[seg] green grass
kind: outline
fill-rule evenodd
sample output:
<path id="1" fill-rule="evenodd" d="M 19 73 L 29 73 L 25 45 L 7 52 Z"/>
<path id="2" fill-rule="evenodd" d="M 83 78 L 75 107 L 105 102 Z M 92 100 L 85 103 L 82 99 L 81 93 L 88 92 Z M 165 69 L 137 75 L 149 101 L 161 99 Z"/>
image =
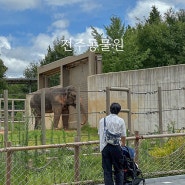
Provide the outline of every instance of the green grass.
<path id="1" fill-rule="evenodd" d="M 60 148 L 40 150 L 18 151 L 12 153 L 12 162 L 11 183 L 15 185 L 33 185 L 31 184 L 38 185 L 44 184 L 45 185 L 65 183 L 74 182 L 74 156 L 75 152 L 73 147 L 69 148 Z M 101 169 L 101 155 L 96 156 L 91 154 L 92 152 L 96 153 L 100 149 L 95 145 L 85 145 L 80 147 L 80 179 L 85 181 L 93 179 L 96 180 L 102 178 Z M 8 138 L 12 142 L 12 146 L 33 146 L 41 144 L 41 138 L 42 134 L 41 130 L 35 130 L 29 131 L 27 126 L 22 124 L 23 123 L 18 124 L 16 123 L 12 128 L 10 124 Z M 46 144 L 52 144 L 73 143 L 77 134 L 77 130 L 46 130 Z M 88 124 L 81 127 L 81 141 L 90 141 L 99 139 L 98 134 L 98 129 L 90 127 Z M 2 173 L 0 173 L 0 185 L 5 183 L 5 169 L 6 164 L 4 159 L 7 153 L 0 153 L 2 156 L 0 160 L 0 169 Z M 2 148 L 4 144 L 2 134 L 1 141 Z"/>
<path id="2" fill-rule="evenodd" d="M 9 128 L 8 141 L 12 142 L 12 146 L 30 146 L 41 145 L 42 143 L 42 131 L 40 130 L 33 130 L 29 131 L 27 125 L 23 123 L 15 123 L 13 127 L 10 123 Z M 75 142 L 75 139 L 77 135 L 77 130 L 54 130 L 50 129 L 52 130 L 46 130 L 45 139 L 46 137 L 45 143 L 48 144 L 56 144 L 67 143 L 71 143 Z M 87 124 L 81 127 L 81 141 L 90 141 L 97 140 L 99 139 L 98 132 L 97 128 L 92 128 Z M 3 145 L 4 138 L 3 135 L 0 135 L 0 141 Z"/>

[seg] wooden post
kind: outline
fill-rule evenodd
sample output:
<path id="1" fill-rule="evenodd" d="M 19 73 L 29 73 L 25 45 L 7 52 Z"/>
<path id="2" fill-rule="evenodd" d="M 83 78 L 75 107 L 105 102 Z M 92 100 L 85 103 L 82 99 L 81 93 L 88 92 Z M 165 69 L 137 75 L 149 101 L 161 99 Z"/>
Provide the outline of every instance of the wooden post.
<path id="1" fill-rule="evenodd" d="M 162 116 L 162 94 L 161 87 L 158 87 L 158 102 L 159 116 L 159 133 L 162 134 L 163 133 L 163 129 Z"/>
<path id="2" fill-rule="evenodd" d="M 77 92 L 76 101 L 77 115 L 77 142 L 80 142 L 81 138 L 81 117 L 80 102 L 80 87 L 78 87 Z"/>
<path id="3" fill-rule="evenodd" d="M 131 123 L 131 93 L 130 88 L 127 92 L 127 106 L 129 111 L 128 112 L 128 136 L 130 136 L 133 131 Z"/>
<path id="4" fill-rule="evenodd" d="M 1 97 L 0 99 L 0 131 L 2 128 L 1 122 L 2 120 L 2 114 L 1 101 Z"/>
<path id="5" fill-rule="evenodd" d="M 45 145 L 46 143 L 46 134 L 45 119 L 45 89 L 43 88 L 41 92 L 41 125 L 42 139 L 42 144 Z"/>
<path id="6" fill-rule="evenodd" d="M 106 87 L 106 115 L 109 115 L 110 113 L 110 88 L 108 87 Z"/>
<path id="7" fill-rule="evenodd" d="M 75 138 L 75 142 L 80 142 L 81 138 L 81 118 L 80 103 L 80 87 L 78 87 L 77 92 L 76 102 L 77 114 L 77 137 Z M 74 163 L 75 177 L 74 177 L 76 182 L 80 180 L 80 162 L 79 158 L 80 150 L 80 146 L 76 145 L 75 144 L 74 157 Z"/>
<path id="8" fill-rule="evenodd" d="M 63 65 L 61 63 L 60 72 L 60 84 L 63 88 L 64 79 L 63 78 Z"/>
<path id="9" fill-rule="evenodd" d="M 5 148 L 7 146 L 8 138 L 8 90 L 4 90 L 4 142 Z"/>
<path id="10" fill-rule="evenodd" d="M 74 150 L 75 148 L 74 153 L 74 172 L 75 170 L 74 174 L 75 172 L 75 177 L 74 178 L 76 182 L 79 181 L 80 181 L 80 162 L 79 158 L 80 150 L 80 146 L 79 145 L 75 145 Z M 76 137 L 75 140 L 75 142 L 78 142 L 78 137 Z"/>
<path id="11" fill-rule="evenodd" d="M 134 142 L 135 148 L 135 161 L 138 165 L 139 163 L 139 131 L 135 131 L 135 136 L 136 138 Z"/>
<path id="12" fill-rule="evenodd" d="M 15 110 L 14 112 L 15 108 L 14 103 L 15 105 L 13 98 L 12 100 L 12 107 L 11 118 L 12 122 L 11 120 L 12 125 L 11 123 L 12 127 L 13 130 L 14 128 L 14 118 Z"/>
<path id="13" fill-rule="evenodd" d="M 11 185 L 11 167 L 12 159 L 11 161 L 12 155 L 12 151 L 7 151 L 6 160 L 6 185 Z M 7 142 L 7 147 L 11 147 L 11 142 Z"/>

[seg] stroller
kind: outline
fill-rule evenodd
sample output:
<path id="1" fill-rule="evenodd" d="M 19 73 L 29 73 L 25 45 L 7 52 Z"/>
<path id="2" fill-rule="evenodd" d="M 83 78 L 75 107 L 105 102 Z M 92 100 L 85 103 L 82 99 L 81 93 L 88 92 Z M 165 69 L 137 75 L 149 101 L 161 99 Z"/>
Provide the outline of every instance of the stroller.
<path id="1" fill-rule="evenodd" d="M 139 185 L 141 181 L 143 185 L 146 185 L 145 180 L 143 177 L 142 172 L 138 167 L 136 163 L 134 161 L 135 151 L 133 150 L 135 149 L 126 146 L 122 147 L 122 148 L 124 159 L 123 169 L 124 171 L 124 185 Z"/>

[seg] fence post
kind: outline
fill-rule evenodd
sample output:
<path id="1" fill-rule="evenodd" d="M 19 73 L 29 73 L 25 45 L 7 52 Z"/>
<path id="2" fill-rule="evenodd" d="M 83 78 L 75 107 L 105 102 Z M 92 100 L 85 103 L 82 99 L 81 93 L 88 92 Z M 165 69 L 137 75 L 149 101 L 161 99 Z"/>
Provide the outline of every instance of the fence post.
<path id="1" fill-rule="evenodd" d="M 4 146 L 6 147 L 7 146 L 8 138 L 8 90 L 4 90 Z"/>
<path id="2" fill-rule="evenodd" d="M 14 126 L 14 113 L 15 115 L 14 109 L 15 111 L 14 106 L 15 108 L 14 103 L 15 105 L 13 98 L 12 101 L 12 114 L 11 112 L 12 122 Z"/>
<path id="3" fill-rule="evenodd" d="M 45 119 L 45 89 L 43 88 L 41 92 L 41 129 L 42 135 L 41 133 L 42 137 L 42 145 L 45 145 L 46 143 L 46 134 Z"/>
<path id="4" fill-rule="evenodd" d="M 135 131 L 135 137 L 136 137 L 134 141 L 135 151 L 135 161 L 138 165 L 139 163 L 139 131 Z"/>
<path id="5" fill-rule="evenodd" d="M 0 131 L 2 128 L 1 122 L 2 120 L 2 115 L 1 102 L 1 97 L 0 99 Z"/>
<path id="6" fill-rule="evenodd" d="M 77 114 L 77 141 L 79 142 L 81 139 L 81 117 L 80 102 L 80 87 L 78 87 L 77 92 L 76 102 Z"/>
<path id="7" fill-rule="evenodd" d="M 75 142 L 80 142 L 81 138 L 81 117 L 80 102 L 80 87 L 78 87 L 77 92 L 76 102 L 77 112 L 77 137 L 75 138 Z M 74 150 L 75 148 L 74 153 L 74 162 L 75 178 L 74 176 L 75 180 L 75 181 L 79 181 L 80 179 L 80 162 L 79 158 L 80 150 L 80 146 L 76 145 L 75 145 Z"/>
<path id="8" fill-rule="evenodd" d="M 9 151 L 7 151 L 6 160 L 6 185 L 11 185 L 11 165 L 12 159 L 11 161 L 12 155 L 12 151 L 7 150 Z M 6 144 L 7 147 L 11 147 L 11 142 L 7 142 L 7 146 Z"/>
<path id="9" fill-rule="evenodd" d="M 161 87 L 158 87 L 158 101 L 159 115 L 159 133 L 162 134 L 163 133 L 163 129 L 162 116 L 162 92 Z"/>
<path id="10" fill-rule="evenodd" d="M 106 87 L 106 115 L 109 115 L 110 113 L 110 88 L 108 87 Z"/>
<path id="11" fill-rule="evenodd" d="M 79 158 L 80 150 L 80 146 L 79 145 L 75 145 L 74 148 L 75 149 L 74 152 L 74 163 L 75 177 L 74 176 L 75 182 L 80 181 L 80 162 Z M 77 136 L 75 139 L 75 142 L 79 142 L 76 140 L 78 140 Z"/>
<path id="12" fill-rule="evenodd" d="M 128 112 L 128 136 L 130 136 L 133 130 L 132 128 L 131 117 L 131 92 L 129 87 L 129 90 L 127 92 L 127 106 L 129 111 Z"/>

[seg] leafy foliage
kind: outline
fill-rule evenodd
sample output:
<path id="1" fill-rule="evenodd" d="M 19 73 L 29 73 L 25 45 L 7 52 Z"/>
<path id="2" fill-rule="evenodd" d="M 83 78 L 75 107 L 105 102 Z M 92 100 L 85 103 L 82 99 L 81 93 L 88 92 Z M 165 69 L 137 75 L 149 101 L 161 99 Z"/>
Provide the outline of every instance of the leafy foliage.
<path id="1" fill-rule="evenodd" d="M 29 79 L 33 79 L 37 78 L 37 67 L 39 67 L 39 64 L 37 63 L 32 63 L 34 62 L 30 63 L 28 67 L 25 69 L 23 74 L 25 77 L 25 78 Z"/>
<path id="2" fill-rule="evenodd" d="M 72 48 L 67 44 L 65 44 L 66 40 L 65 41 L 65 37 L 60 38 L 62 39 L 56 38 L 58 39 L 54 40 L 53 44 L 53 48 L 52 49 L 50 45 L 47 50 L 47 55 L 46 53 L 45 58 L 40 61 L 40 64 L 41 66 L 44 65 L 51 63 L 55 61 L 66 57 L 69 56 L 73 55 L 74 49 Z"/>
<path id="3" fill-rule="evenodd" d="M 97 51 L 99 51 L 102 55 L 103 68 L 103 72 L 116 71 L 118 71 L 120 66 L 122 56 L 122 52 L 117 51 L 116 49 L 118 42 L 121 44 L 123 37 L 125 29 L 125 27 L 122 23 L 121 19 L 118 17 L 111 17 L 111 22 L 110 26 L 104 26 L 106 33 L 107 37 L 105 39 L 102 34 L 99 34 L 97 30 L 93 27 L 92 28 L 92 34 L 94 38 L 97 41 L 98 45 Z M 123 47 L 118 48 L 121 50 L 122 48 Z"/>
<path id="4" fill-rule="evenodd" d="M 3 89 L 5 89 L 7 86 L 6 82 L 4 78 L 5 76 L 5 72 L 6 72 L 8 68 L 4 65 L 4 63 L 0 58 L 0 93 L 2 93 Z"/>
<path id="5" fill-rule="evenodd" d="M 185 141 L 183 137 L 179 137 L 175 138 L 171 138 L 166 142 L 165 142 L 163 146 L 159 147 L 160 146 L 156 146 L 148 153 L 151 155 L 155 157 L 163 157 L 171 154 L 181 147 L 184 143 L 184 141 Z"/>
<path id="6" fill-rule="evenodd" d="M 171 8 L 164 14 L 163 19 L 160 13 L 155 6 L 153 6 L 150 13 L 148 18 L 146 18 L 144 22 L 140 21 L 137 25 L 133 26 L 134 27 L 128 26 L 126 29 L 123 23 L 122 25 L 121 19 L 117 17 L 111 17 L 111 25 L 105 27 L 106 36 L 99 34 L 97 30 L 92 27 L 92 34 L 94 38 L 99 43 L 98 49 L 103 57 L 103 72 L 123 71 L 128 70 L 146 68 L 150 68 L 162 66 L 181 64 L 185 63 L 185 32 L 182 30 L 185 30 L 185 10 L 181 10 L 174 12 Z M 123 39 L 123 50 L 119 51 L 113 47 L 115 39 Z M 110 44 L 109 51 L 103 51 L 102 42 L 104 38 L 108 39 Z"/>
<path id="7" fill-rule="evenodd" d="M 72 56 L 74 52 L 74 50 L 72 46 L 71 48 L 69 44 L 66 44 L 66 41 L 64 37 L 60 38 L 62 39 L 57 38 L 53 43 L 53 49 L 49 44 L 47 51 L 47 53 L 43 59 L 38 62 L 40 63 L 30 63 L 30 65 L 25 69 L 24 74 L 25 78 L 29 79 L 36 78 L 37 78 L 37 68 L 40 66 L 42 66 L 56 61 L 57 60 L 64 58 L 68 56 Z M 59 85 L 60 83 L 59 74 L 55 74 L 57 75 L 50 76 L 48 80 L 49 80 L 49 84 L 47 85 L 52 86 Z M 34 89 L 37 87 L 33 86 L 32 89 Z"/>

